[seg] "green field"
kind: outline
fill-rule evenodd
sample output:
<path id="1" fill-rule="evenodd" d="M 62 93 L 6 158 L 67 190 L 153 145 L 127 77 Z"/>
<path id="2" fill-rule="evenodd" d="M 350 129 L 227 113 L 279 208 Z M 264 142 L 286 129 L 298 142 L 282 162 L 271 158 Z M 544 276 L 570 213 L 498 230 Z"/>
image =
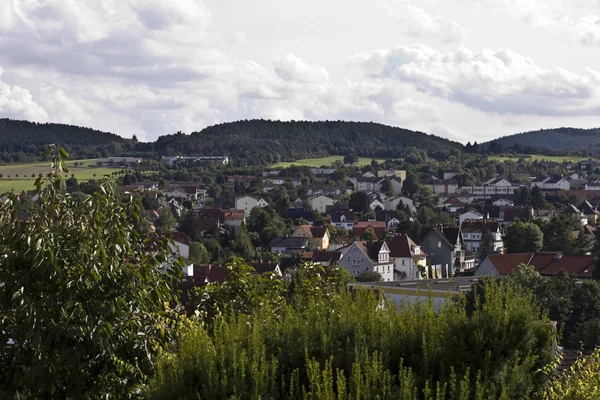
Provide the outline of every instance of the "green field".
<path id="1" fill-rule="evenodd" d="M 331 166 L 331 164 L 337 160 L 343 161 L 344 156 L 331 156 L 323 158 L 304 159 L 291 162 L 282 162 L 272 165 L 273 168 L 287 168 L 293 165 L 298 166 L 316 167 L 327 166 Z M 365 165 L 370 164 L 373 158 L 367 158 L 361 157 L 356 165 L 361 166 Z M 385 161 L 385 159 L 377 158 L 375 160 L 381 163 Z"/>
<path id="2" fill-rule="evenodd" d="M 34 189 L 34 183 L 39 173 L 46 174 L 52 171 L 49 161 L 32 163 L 12 164 L 0 165 L 0 193 L 11 191 L 20 192 Z M 122 168 L 99 167 L 89 167 L 95 165 L 96 159 L 89 159 L 85 160 L 70 160 L 65 163 L 69 170 L 68 177 L 72 174 L 80 181 L 86 181 L 90 179 L 98 179 L 106 175 L 111 175 L 111 173 Z M 77 168 L 73 163 L 78 162 Z"/>
<path id="3" fill-rule="evenodd" d="M 580 161 L 584 161 L 589 159 L 589 157 L 565 156 L 556 156 L 534 155 L 520 155 L 515 157 L 499 156 L 489 156 L 490 159 L 495 160 L 500 162 L 509 161 L 513 161 L 518 162 L 519 158 L 523 158 L 527 161 L 533 161 L 537 160 L 539 161 L 544 160 L 561 163 L 565 161 L 575 163 Z"/>

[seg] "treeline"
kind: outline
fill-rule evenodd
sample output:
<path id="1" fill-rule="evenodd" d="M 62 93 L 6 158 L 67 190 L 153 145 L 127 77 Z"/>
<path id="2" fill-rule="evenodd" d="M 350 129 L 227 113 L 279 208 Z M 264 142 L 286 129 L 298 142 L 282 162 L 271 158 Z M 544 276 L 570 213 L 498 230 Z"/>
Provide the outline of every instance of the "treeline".
<path id="1" fill-rule="evenodd" d="M 336 121 L 310 122 L 306 121 L 295 121 L 246 120 L 215 125 L 189 135 L 179 133 L 160 137 L 153 147 L 157 153 L 166 155 L 187 154 L 228 155 L 252 165 L 270 164 L 282 161 L 292 161 L 305 158 L 324 157 L 330 155 L 344 155 L 353 153 L 359 156 L 377 158 L 401 158 L 408 147 L 414 147 L 427 150 L 432 153 L 438 150 L 462 150 L 463 145 L 436 136 L 375 123 Z"/>
<path id="2" fill-rule="evenodd" d="M 152 150 L 152 146 L 144 143 L 140 143 L 135 139 L 125 139 L 118 135 L 89 128 L 63 124 L 43 123 L 6 119 L 0 119 L 0 161 L 5 163 L 37 161 L 50 144 L 55 144 L 66 149 L 73 159 L 94 158 L 142 154 Z"/>
<path id="3" fill-rule="evenodd" d="M 547 129 L 516 134 L 502 137 L 480 145 L 480 150 L 496 153 L 504 151 L 513 151 L 519 154 L 536 154 L 540 153 L 546 155 L 561 155 L 570 154 L 584 156 L 588 156 L 600 154 L 599 146 L 600 144 L 600 128 L 587 129 L 568 128 L 564 127 L 555 129 Z"/>

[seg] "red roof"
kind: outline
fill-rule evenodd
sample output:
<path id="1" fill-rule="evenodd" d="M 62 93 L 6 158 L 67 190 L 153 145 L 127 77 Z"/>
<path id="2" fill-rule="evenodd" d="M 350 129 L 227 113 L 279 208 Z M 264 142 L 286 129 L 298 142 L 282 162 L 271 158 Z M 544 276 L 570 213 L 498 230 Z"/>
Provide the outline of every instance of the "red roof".
<path id="1" fill-rule="evenodd" d="M 367 229 L 371 228 L 374 232 L 377 238 L 382 238 L 386 231 L 386 226 L 385 222 L 381 221 L 361 221 L 359 222 L 355 222 L 353 226 L 353 233 L 354 237 L 361 237 Z"/>
<path id="2" fill-rule="evenodd" d="M 596 264 L 593 256 L 582 256 L 564 255 L 558 252 L 544 252 L 540 253 L 499 254 L 494 254 L 487 256 L 501 275 L 506 275 L 511 273 L 521 264 L 530 265 L 534 267 L 536 271 L 545 276 L 550 276 L 554 275 L 560 271 L 565 271 L 574 277 L 583 278 L 591 278 Z"/>
<path id="3" fill-rule="evenodd" d="M 408 258 L 423 257 L 427 257 L 427 254 L 425 252 L 421 251 L 418 255 L 414 253 L 413 249 L 418 246 L 407 234 L 402 234 L 397 236 L 392 240 L 387 243 L 388 247 L 390 251 L 390 256 L 394 258 Z"/>

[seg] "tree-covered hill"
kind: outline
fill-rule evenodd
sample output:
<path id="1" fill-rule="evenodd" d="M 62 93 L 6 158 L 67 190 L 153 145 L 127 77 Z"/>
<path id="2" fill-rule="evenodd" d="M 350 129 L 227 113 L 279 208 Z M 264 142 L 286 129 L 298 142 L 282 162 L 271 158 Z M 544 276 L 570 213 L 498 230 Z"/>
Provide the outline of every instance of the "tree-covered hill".
<path id="1" fill-rule="evenodd" d="M 353 152 L 362 157 L 401 157 L 407 147 L 416 147 L 432 153 L 438 150 L 462 150 L 462 144 L 424 133 L 375 123 L 336 121 L 325 121 L 319 122 L 297 121 L 244 120 L 211 126 L 190 135 L 177 134 L 160 137 L 154 145 L 154 151 L 162 155 L 190 155 L 194 154 L 215 155 L 224 155 L 244 160 L 250 164 L 269 164 L 281 161 L 293 161 L 305 158 L 314 158 L 332 155 L 345 155 Z"/>
<path id="2" fill-rule="evenodd" d="M 132 141 L 121 137 L 115 134 L 78 126 L 50 123 L 38 123 L 26 121 L 6 119 L 0 119 L 0 153 L 3 153 L 2 158 L 4 162 L 17 162 L 30 161 L 42 154 L 49 144 L 55 144 L 64 148 L 73 156 L 80 158 L 115 156 L 123 151 L 122 145 Z"/>
<path id="3" fill-rule="evenodd" d="M 600 128 L 583 129 L 563 127 L 555 129 L 546 129 L 516 134 L 502 137 L 486 143 L 486 148 L 493 150 L 500 149 L 508 149 L 513 150 L 519 153 L 536 153 L 561 152 L 580 153 L 583 155 L 600 154 Z"/>

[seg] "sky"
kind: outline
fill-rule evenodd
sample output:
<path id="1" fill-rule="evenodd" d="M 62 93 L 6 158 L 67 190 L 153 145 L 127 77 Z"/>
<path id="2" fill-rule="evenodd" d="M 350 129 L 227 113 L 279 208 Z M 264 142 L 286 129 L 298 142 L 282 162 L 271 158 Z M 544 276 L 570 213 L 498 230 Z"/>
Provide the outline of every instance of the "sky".
<path id="1" fill-rule="evenodd" d="M 372 121 L 429 133 L 466 143 L 527 131 L 565 126 L 584 128 L 598 127 L 600 111 L 600 0 L 141 0 L 0 0 L 0 117 L 81 125 L 149 141 L 166 134 L 197 131 L 212 124 L 252 118 L 291 120 L 337 120 Z"/>

